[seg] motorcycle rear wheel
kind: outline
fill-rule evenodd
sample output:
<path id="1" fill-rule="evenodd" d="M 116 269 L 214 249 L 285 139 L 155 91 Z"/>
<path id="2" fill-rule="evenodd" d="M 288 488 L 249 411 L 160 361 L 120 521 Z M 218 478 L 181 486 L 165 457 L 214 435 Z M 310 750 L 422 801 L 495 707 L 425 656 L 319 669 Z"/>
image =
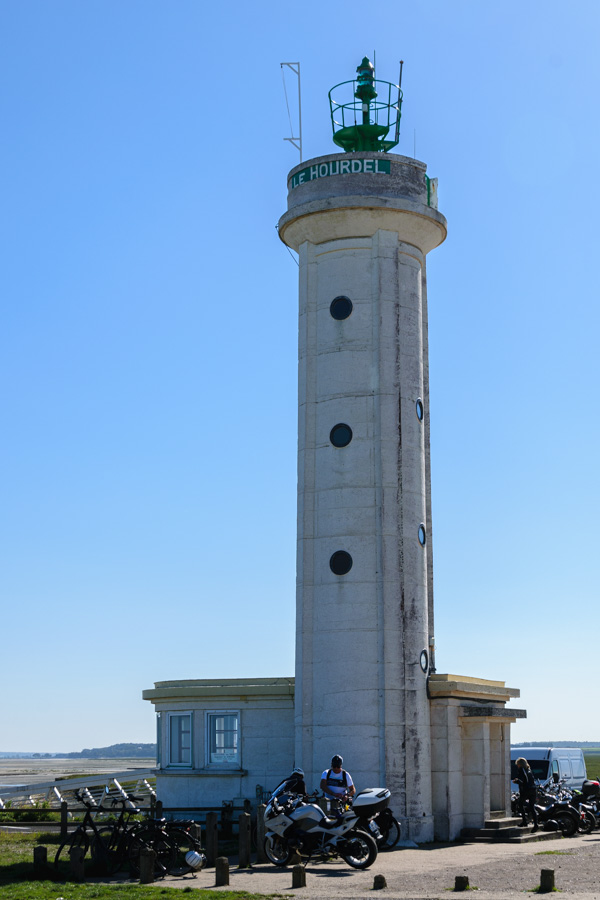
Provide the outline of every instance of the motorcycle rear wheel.
<path id="1" fill-rule="evenodd" d="M 378 842 L 378 849 L 383 850 L 389 850 L 396 846 L 400 838 L 401 831 L 399 822 L 392 816 L 391 816 L 380 826 L 381 842 Z"/>
<path id="2" fill-rule="evenodd" d="M 579 822 L 576 814 L 571 815 L 570 813 L 565 810 L 556 813 L 552 817 L 553 820 L 557 822 L 564 837 L 571 837 L 577 833 Z"/>
<path id="3" fill-rule="evenodd" d="M 356 830 L 350 834 L 346 840 L 342 843 L 338 843 L 337 850 L 346 863 L 352 867 L 358 869 L 365 869 L 371 866 L 377 857 L 377 844 L 372 836 L 361 830 Z"/>
<path id="4" fill-rule="evenodd" d="M 264 847 L 267 858 L 273 865 L 281 867 L 288 865 L 293 854 L 293 850 L 285 839 L 275 835 L 266 837 Z"/>

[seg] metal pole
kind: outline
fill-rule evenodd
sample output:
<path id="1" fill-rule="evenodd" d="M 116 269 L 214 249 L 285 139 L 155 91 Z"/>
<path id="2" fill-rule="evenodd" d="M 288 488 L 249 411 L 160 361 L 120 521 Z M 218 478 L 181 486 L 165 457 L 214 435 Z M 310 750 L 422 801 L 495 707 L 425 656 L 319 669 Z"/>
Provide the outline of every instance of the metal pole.
<path id="1" fill-rule="evenodd" d="M 283 67 L 286 66 L 291 69 L 294 74 L 296 74 L 298 81 L 298 93 L 299 115 L 299 138 L 294 138 L 292 130 L 292 136 L 289 138 L 284 138 L 284 141 L 288 141 L 299 150 L 300 162 L 302 162 L 302 133 L 301 110 L 301 90 L 300 67 L 300 62 L 283 62 L 279 64 Z M 284 90 L 286 93 L 286 104 L 287 102 L 287 94 L 285 86 L 285 77 L 284 79 Z M 290 119 L 290 128 L 292 128 L 291 121 Z M 289 115 L 289 106 L 288 108 L 288 117 Z"/>
<path id="2" fill-rule="evenodd" d="M 297 73 L 298 81 L 298 93 L 299 115 L 299 144 L 300 162 L 302 162 L 302 131 L 301 108 L 301 92 L 300 69 L 300 62 L 298 62 L 298 69 Z"/>

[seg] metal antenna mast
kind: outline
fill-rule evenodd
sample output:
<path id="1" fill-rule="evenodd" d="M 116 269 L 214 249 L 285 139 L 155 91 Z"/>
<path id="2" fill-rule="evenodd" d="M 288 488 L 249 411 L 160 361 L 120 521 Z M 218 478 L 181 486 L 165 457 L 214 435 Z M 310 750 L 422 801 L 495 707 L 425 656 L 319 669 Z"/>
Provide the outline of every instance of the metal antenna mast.
<path id="1" fill-rule="evenodd" d="M 302 162 L 302 133 L 301 110 L 301 92 L 300 69 L 300 62 L 281 62 L 283 84 L 287 110 L 290 123 L 290 129 L 292 136 L 283 138 L 283 140 L 289 142 L 299 150 L 300 158 L 300 162 Z M 298 137 L 294 137 L 288 100 L 284 73 L 283 68 L 285 66 L 289 67 L 297 77 L 298 85 L 298 123 L 299 133 Z"/>

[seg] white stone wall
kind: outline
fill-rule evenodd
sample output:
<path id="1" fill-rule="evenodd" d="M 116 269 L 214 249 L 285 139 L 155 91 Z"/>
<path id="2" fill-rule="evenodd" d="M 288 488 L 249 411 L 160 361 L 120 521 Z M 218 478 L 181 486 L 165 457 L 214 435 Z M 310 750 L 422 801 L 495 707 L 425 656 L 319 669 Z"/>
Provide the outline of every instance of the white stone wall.
<path id="1" fill-rule="evenodd" d="M 169 683 L 169 687 L 144 692 L 145 699 L 151 699 L 160 715 L 159 766 L 157 777 L 157 795 L 166 807 L 221 806 L 223 801 L 248 799 L 255 803 L 257 784 L 270 791 L 294 768 L 294 705 L 293 682 L 290 678 L 280 696 L 264 694 L 239 680 L 237 690 L 225 695 L 217 690 L 211 697 L 204 686 L 194 694 L 193 682 Z M 208 752 L 207 713 L 225 710 L 239 712 L 239 732 L 240 748 L 239 763 L 235 765 L 211 764 Z M 169 713 L 192 713 L 192 758 L 190 766 L 171 765 L 169 761 Z"/>
<path id="2" fill-rule="evenodd" d="M 454 840 L 460 838 L 463 828 L 481 829 L 490 817 L 510 817 L 510 723 L 525 716 L 525 711 L 505 709 L 506 699 L 520 695 L 518 690 L 505 687 L 504 683 L 436 674 L 430 679 L 431 704 L 431 760 L 433 807 L 436 840 Z"/>

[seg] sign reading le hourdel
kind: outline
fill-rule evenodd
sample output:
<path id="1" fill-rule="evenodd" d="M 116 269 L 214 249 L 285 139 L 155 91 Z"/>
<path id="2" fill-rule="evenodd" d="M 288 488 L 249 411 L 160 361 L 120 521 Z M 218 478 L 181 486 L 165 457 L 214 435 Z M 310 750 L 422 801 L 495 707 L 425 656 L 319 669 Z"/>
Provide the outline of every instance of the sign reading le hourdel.
<path id="1" fill-rule="evenodd" d="M 336 160 L 310 166 L 294 174 L 291 179 L 290 188 L 293 189 L 301 184 L 317 179 L 333 175 L 370 173 L 375 174 L 391 174 L 390 160 L 380 159 L 350 159 L 348 160 Z"/>

